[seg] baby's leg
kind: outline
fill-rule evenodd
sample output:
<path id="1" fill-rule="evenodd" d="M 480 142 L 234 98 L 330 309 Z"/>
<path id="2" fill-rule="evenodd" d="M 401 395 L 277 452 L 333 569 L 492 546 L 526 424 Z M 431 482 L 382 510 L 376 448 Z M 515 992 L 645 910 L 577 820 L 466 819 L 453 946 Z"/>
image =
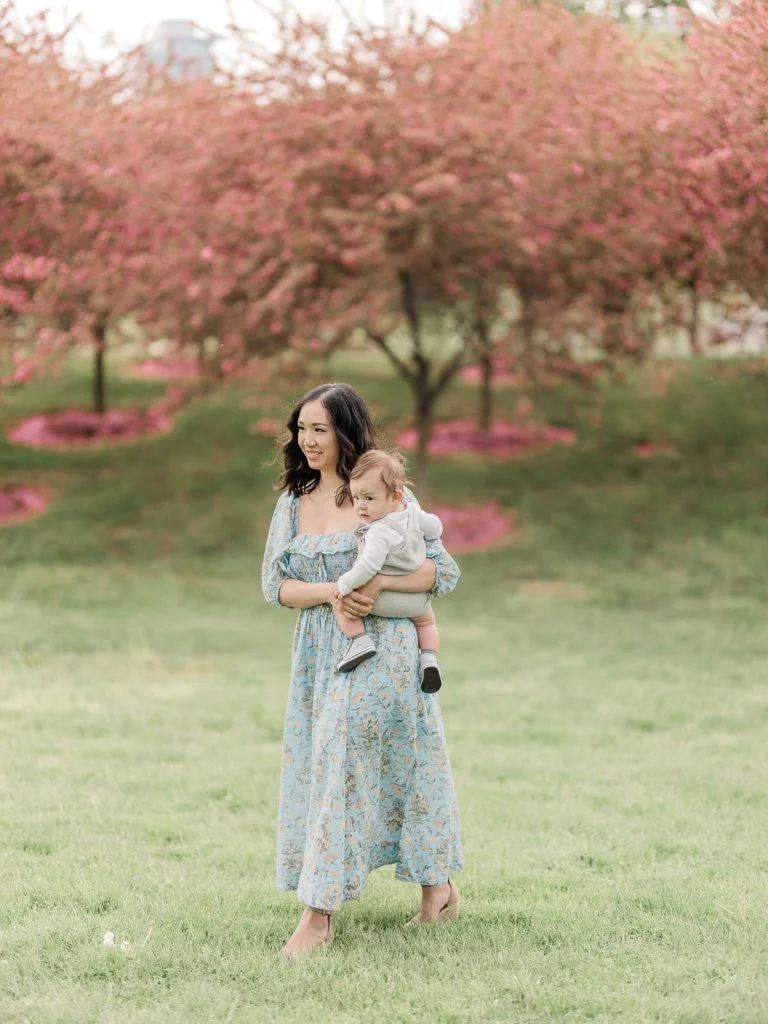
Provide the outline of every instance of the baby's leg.
<path id="1" fill-rule="evenodd" d="M 432 651 L 436 653 L 439 651 L 439 634 L 434 613 L 431 608 L 427 612 L 421 615 L 413 617 L 411 621 L 416 625 L 419 648 L 422 651 Z"/>
<path id="2" fill-rule="evenodd" d="M 333 608 L 333 613 L 339 628 L 346 637 L 351 639 L 363 635 L 365 631 L 362 619 L 357 619 L 347 616 Z"/>
<path id="3" fill-rule="evenodd" d="M 420 652 L 421 688 L 425 693 L 435 693 L 440 689 L 442 684 L 438 660 L 439 642 L 439 636 L 434 613 L 430 607 L 428 611 L 411 619 L 416 627 Z"/>

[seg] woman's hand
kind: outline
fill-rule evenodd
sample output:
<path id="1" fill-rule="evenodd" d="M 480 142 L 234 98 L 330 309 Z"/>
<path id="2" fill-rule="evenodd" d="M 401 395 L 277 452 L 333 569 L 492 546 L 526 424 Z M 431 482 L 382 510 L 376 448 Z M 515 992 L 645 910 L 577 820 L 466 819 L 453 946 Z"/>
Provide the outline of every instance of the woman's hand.
<path id="1" fill-rule="evenodd" d="M 370 613 L 374 603 L 374 598 L 362 593 L 359 589 L 344 597 L 339 598 L 332 600 L 333 606 L 343 614 L 355 619 L 363 618 Z"/>
<path id="2" fill-rule="evenodd" d="M 381 575 L 377 575 L 360 587 L 341 600 L 341 607 L 343 612 L 353 618 L 363 618 L 370 613 L 376 600 L 383 588 Z"/>

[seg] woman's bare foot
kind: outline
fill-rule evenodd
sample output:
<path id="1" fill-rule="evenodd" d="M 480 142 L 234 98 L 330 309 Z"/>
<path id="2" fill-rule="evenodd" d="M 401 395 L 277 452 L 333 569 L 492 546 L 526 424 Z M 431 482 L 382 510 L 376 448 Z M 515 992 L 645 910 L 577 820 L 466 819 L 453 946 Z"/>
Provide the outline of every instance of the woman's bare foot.
<path id="1" fill-rule="evenodd" d="M 455 922 L 459 918 L 460 910 L 460 896 L 458 887 L 449 879 L 447 882 L 436 886 L 422 886 L 422 900 L 420 912 L 406 923 L 406 927 L 415 927 L 426 924 Z"/>
<path id="2" fill-rule="evenodd" d="M 298 959 L 331 942 L 333 938 L 333 927 L 330 913 L 306 907 L 294 932 L 281 950 L 281 954 L 288 959 Z"/>
<path id="3" fill-rule="evenodd" d="M 434 886 L 422 886 L 421 910 L 420 915 L 423 920 L 429 921 L 436 920 L 438 915 L 446 906 L 451 896 L 451 884 L 449 880 L 448 882 Z"/>

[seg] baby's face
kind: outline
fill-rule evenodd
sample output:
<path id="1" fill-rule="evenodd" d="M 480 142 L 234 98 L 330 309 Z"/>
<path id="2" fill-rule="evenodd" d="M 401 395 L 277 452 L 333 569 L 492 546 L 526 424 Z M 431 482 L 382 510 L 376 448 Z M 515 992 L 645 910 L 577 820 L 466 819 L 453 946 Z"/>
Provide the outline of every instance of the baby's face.
<path id="1" fill-rule="evenodd" d="M 402 494 L 396 491 L 389 495 L 379 473 L 375 470 L 371 470 L 351 481 L 350 489 L 356 513 L 362 522 L 368 523 L 377 521 L 394 511 L 399 507 L 402 501 Z"/>

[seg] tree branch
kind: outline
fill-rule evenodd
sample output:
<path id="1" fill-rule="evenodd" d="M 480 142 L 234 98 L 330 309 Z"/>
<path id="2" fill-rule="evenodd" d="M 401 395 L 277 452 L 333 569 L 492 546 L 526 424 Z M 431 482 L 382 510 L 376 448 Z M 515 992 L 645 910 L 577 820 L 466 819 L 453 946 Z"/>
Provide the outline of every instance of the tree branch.
<path id="1" fill-rule="evenodd" d="M 376 334 L 369 330 L 367 335 L 387 356 L 400 374 L 409 380 L 413 381 L 415 376 L 411 369 L 390 347 L 382 336 Z"/>
<path id="2" fill-rule="evenodd" d="M 463 345 L 442 369 L 433 385 L 430 388 L 428 393 L 430 402 L 435 400 L 464 363 L 465 347 Z"/>

